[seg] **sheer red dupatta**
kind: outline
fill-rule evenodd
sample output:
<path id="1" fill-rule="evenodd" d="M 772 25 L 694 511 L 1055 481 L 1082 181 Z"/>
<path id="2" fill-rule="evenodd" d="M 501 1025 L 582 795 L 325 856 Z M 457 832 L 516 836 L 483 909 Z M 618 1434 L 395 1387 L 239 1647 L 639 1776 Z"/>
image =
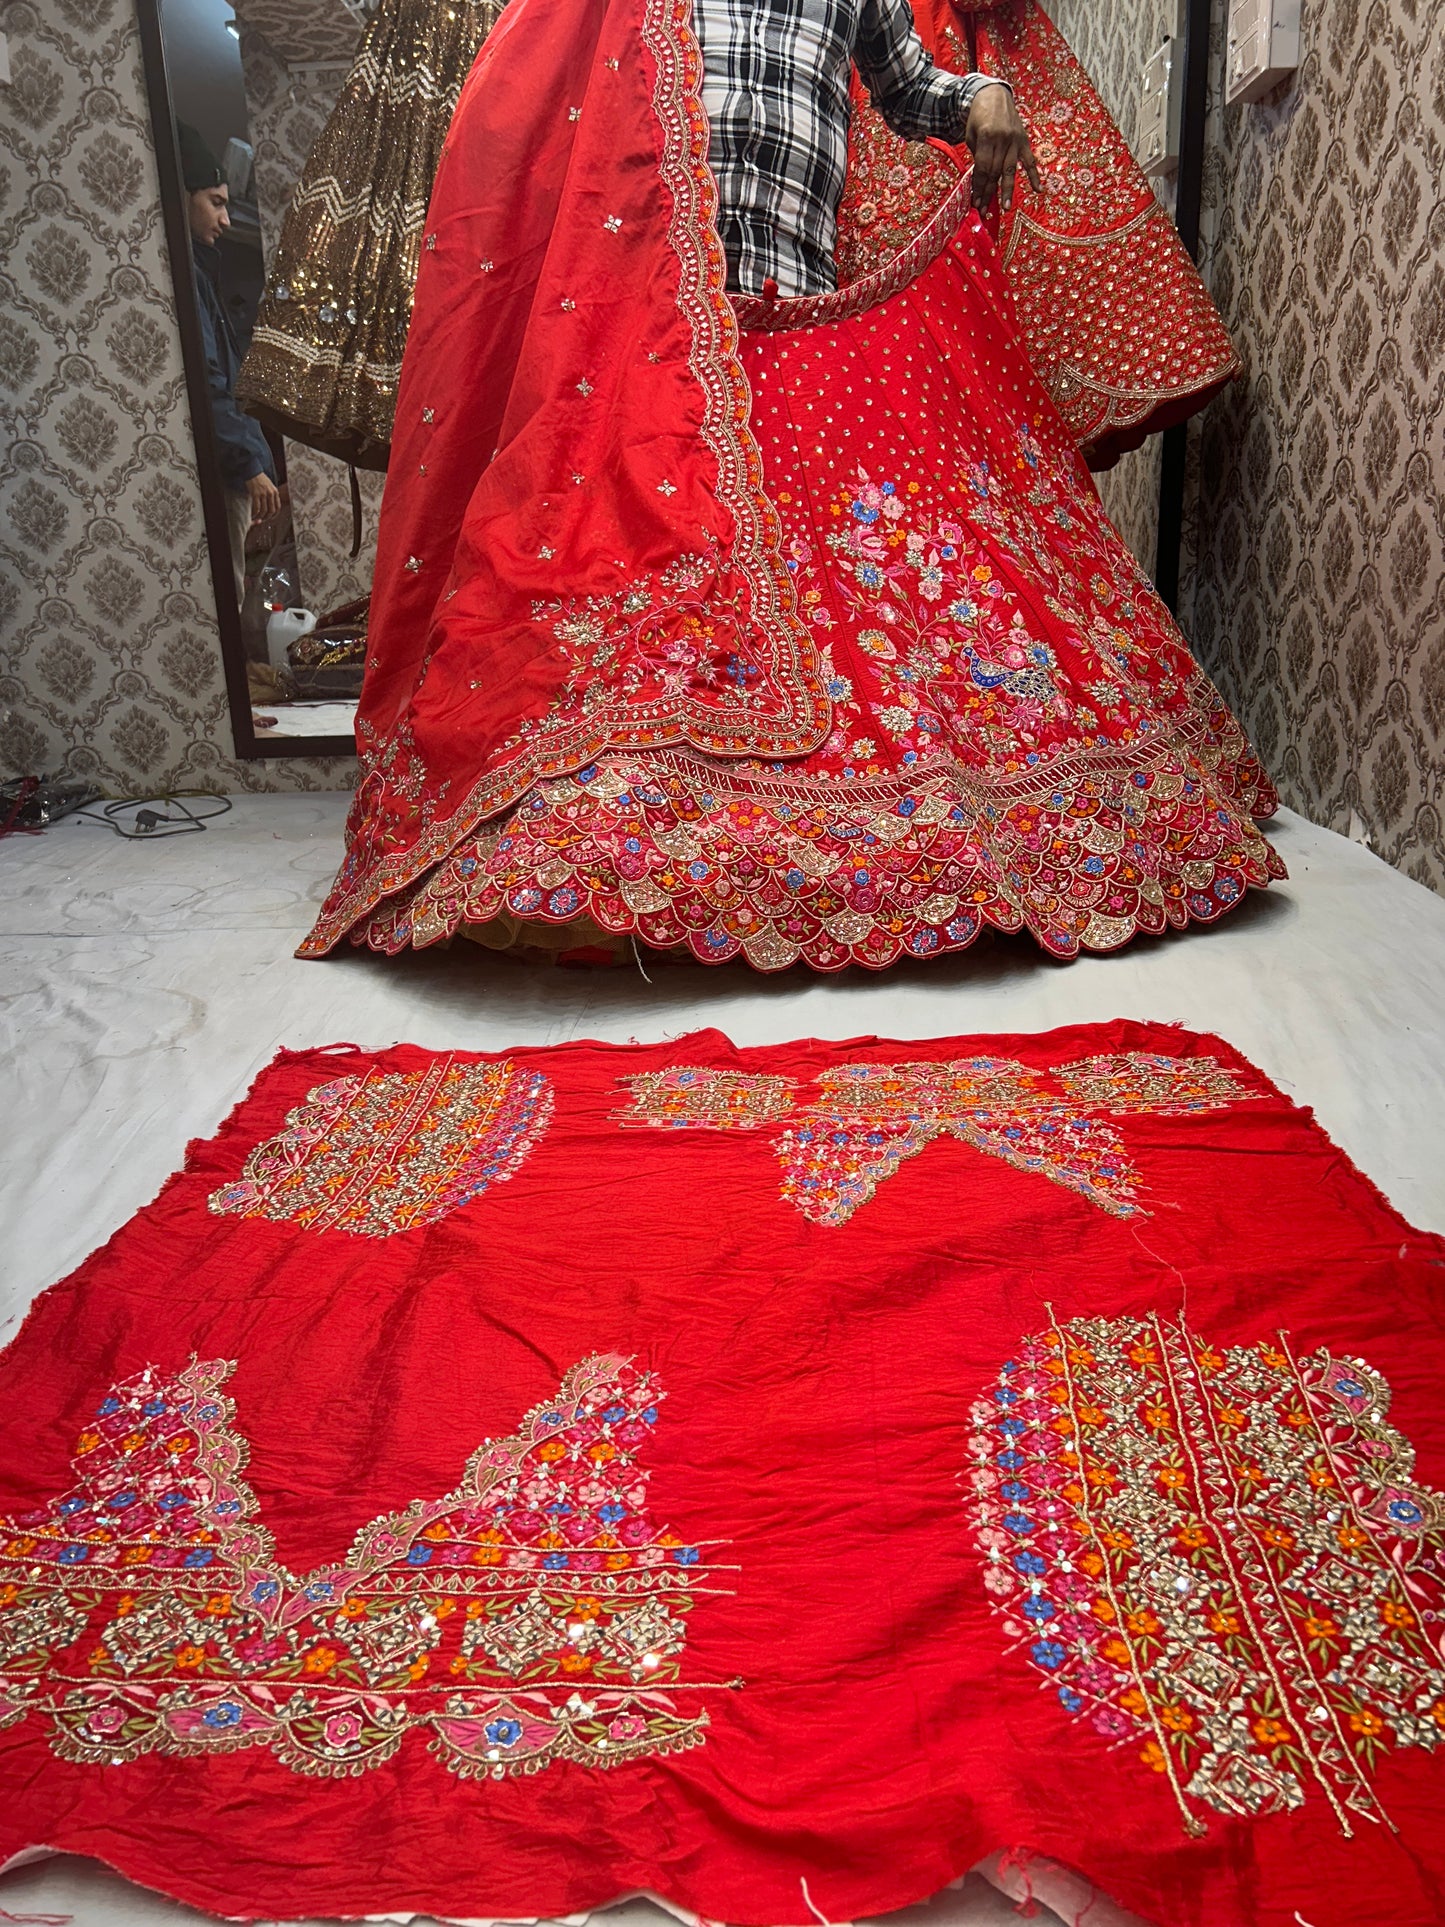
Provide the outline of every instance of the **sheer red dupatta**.
<path id="1" fill-rule="evenodd" d="M 764 491 L 719 238 L 689 0 L 516 0 L 477 58 L 449 133 L 428 216 L 378 545 L 368 674 L 357 725 L 364 768 L 348 826 L 347 859 L 303 955 L 325 952 L 357 918 L 447 854 L 465 833 L 546 776 L 577 769 L 605 750 L 684 744 L 725 757 L 805 755 L 825 735 L 830 715 L 809 635 L 796 610 L 775 514 Z"/>

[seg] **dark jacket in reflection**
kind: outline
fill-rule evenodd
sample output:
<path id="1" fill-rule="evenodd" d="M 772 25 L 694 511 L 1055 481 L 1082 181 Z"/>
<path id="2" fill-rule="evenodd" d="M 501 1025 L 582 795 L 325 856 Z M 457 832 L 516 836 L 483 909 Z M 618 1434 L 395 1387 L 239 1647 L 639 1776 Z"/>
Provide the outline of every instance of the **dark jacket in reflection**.
<path id="1" fill-rule="evenodd" d="M 207 382 L 216 434 L 221 475 L 226 487 L 239 493 L 253 477 L 263 473 L 275 481 L 275 472 L 270 451 L 259 424 L 240 410 L 234 392 L 242 351 L 219 291 L 220 253 L 216 247 L 192 242 L 196 296 L 206 360 Z"/>

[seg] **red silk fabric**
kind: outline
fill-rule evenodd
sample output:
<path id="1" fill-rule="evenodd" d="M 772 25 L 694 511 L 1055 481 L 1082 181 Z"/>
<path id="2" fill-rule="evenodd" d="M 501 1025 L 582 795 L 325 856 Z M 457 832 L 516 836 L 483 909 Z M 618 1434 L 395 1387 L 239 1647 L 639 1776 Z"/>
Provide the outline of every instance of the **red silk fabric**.
<path id="1" fill-rule="evenodd" d="M 1059 956 L 1219 915 L 1281 868 L 1250 819 L 1273 809 L 1274 793 L 1240 730 L 1108 523 L 1068 436 L 1018 346 L 995 251 L 975 216 L 939 256 L 884 301 L 868 307 L 869 281 L 818 301 L 751 305 L 740 352 L 751 394 L 751 417 L 801 605 L 818 643 L 834 725 L 816 752 L 784 763 L 708 758 L 685 749 L 605 753 L 576 774 L 544 783 L 520 806 L 458 838 L 447 857 L 368 916 L 355 934 L 388 952 L 503 915 L 564 925 L 579 916 L 715 963 L 741 954 L 757 967 L 882 965 L 965 946 L 984 926 L 1028 930 Z M 353 902 L 337 889 L 310 946 L 339 935 Z M 956 213 L 943 201 L 932 226 L 946 235 Z M 458 763 L 427 770 L 423 794 Z M 801 308 L 814 325 L 775 328 Z"/>
<path id="2" fill-rule="evenodd" d="M 898 202 L 836 296 L 777 302 L 726 298 L 688 0 L 596 0 L 580 20 L 552 0 L 522 0 L 483 47 L 454 119 L 428 219 L 378 550 L 371 643 L 357 730 L 362 763 L 342 869 L 302 954 L 320 955 L 345 936 L 389 950 L 498 915 L 565 924 L 578 916 L 716 961 L 741 953 L 760 967 L 869 965 L 961 947 L 985 925 L 1028 930 L 1060 956 L 1217 915 L 1283 869 L 1252 826 L 1276 798 L 1247 743 L 1102 514 L 1069 434 L 1022 349 L 998 260 L 946 150 L 869 164 Z M 662 815 L 637 825 L 638 800 L 659 797 Z"/>
<path id="3" fill-rule="evenodd" d="M 645 1888 L 714 1921 L 799 1923 L 855 1919 L 922 1898 L 998 1847 L 1061 1860 L 1143 1917 L 1198 1927 L 1433 1925 L 1445 1899 L 1445 1659 L 1441 1653 L 1441 1240 L 1412 1231 L 1301 1112 L 1219 1039 L 1122 1023 L 1041 1035 L 735 1048 L 714 1031 L 642 1048 L 583 1044 L 482 1058 L 400 1048 L 285 1053 L 150 1206 L 37 1306 L 0 1364 L 0 1860 L 38 1844 L 96 1856 L 146 1885 L 230 1917 L 555 1916 Z"/>
<path id="4" fill-rule="evenodd" d="M 918 28 L 940 65 L 958 71 L 981 69 L 1011 83 L 1045 181 L 1041 197 L 1021 177 L 1014 207 L 1000 218 L 999 243 L 1021 335 L 1033 365 L 1094 469 L 1105 469 L 1156 431 L 1191 416 L 1240 372 L 1241 365 L 1222 319 L 1175 229 L 1081 65 L 1037 0 L 978 9 L 954 0 L 918 0 Z"/>
<path id="5" fill-rule="evenodd" d="M 794 755 L 825 733 L 827 713 L 807 628 L 799 618 L 753 441 L 722 257 L 686 0 L 529 0 L 509 10 L 483 47 L 456 109 L 428 213 L 378 544 L 367 681 L 357 731 L 370 765 L 359 790 L 348 868 L 384 892 L 448 849 L 457 815 L 491 814 L 545 775 L 576 766 L 605 746 L 687 743 L 724 754 Z"/>

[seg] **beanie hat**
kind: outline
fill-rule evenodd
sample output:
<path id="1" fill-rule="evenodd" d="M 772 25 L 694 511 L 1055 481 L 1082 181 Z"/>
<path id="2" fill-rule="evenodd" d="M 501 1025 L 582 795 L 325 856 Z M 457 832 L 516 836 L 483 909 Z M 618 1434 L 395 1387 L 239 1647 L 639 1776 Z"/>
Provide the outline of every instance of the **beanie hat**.
<path id="1" fill-rule="evenodd" d="M 213 154 L 200 134 L 191 125 L 177 120 L 176 130 L 184 186 L 187 194 L 224 185 L 221 170 Z"/>

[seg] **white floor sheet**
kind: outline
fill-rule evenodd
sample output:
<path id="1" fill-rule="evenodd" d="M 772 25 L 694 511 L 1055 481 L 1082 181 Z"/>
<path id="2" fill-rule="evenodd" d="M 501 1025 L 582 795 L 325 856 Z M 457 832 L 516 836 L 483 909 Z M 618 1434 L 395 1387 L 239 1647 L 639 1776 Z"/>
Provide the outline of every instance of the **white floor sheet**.
<path id="1" fill-rule="evenodd" d="M 199 834 L 124 843 L 100 824 L 68 819 L 41 836 L 0 842 L 0 1107 L 6 1150 L 0 1161 L 0 1343 L 12 1337 L 29 1303 L 152 1198 L 192 1137 L 209 1135 L 277 1049 L 340 1041 L 486 1050 L 583 1038 L 652 1041 L 715 1025 L 743 1045 L 873 1034 L 904 1039 L 1011 1031 L 1130 1016 L 1223 1035 L 1303 1105 L 1414 1224 L 1445 1232 L 1445 902 L 1350 842 L 1283 812 L 1271 830 L 1292 879 L 1250 899 L 1220 925 L 1060 966 L 1025 939 L 985 938 L 959 958 L 824 979 L 800 970 L 765 979 L 736 964 L 712 970 L 642 955 L 642 968 L 594 972 L 528 968 L 465 943 L 392 961 L 349 951 L 326 964 L 292 958 L 338 863 L 345 796 L 243 797 Z M 11 1915 L 66 1914 L 82 1927 L 151 1927 L 200 1918 L 80 1862 L 50 1859 L 0 1877 L 0 1908 Z M 982 1927 L 1014 1916 L 998 1892 L 972 1876 L 965 1888 L 901 1917 L 928 1927 Z M 660 1917 L 638 1902 L 624 1911 L 631 1927 Z M 1123 1918 L 1101 1905 L 1089 1913 L 1090 1927 Z"/>

